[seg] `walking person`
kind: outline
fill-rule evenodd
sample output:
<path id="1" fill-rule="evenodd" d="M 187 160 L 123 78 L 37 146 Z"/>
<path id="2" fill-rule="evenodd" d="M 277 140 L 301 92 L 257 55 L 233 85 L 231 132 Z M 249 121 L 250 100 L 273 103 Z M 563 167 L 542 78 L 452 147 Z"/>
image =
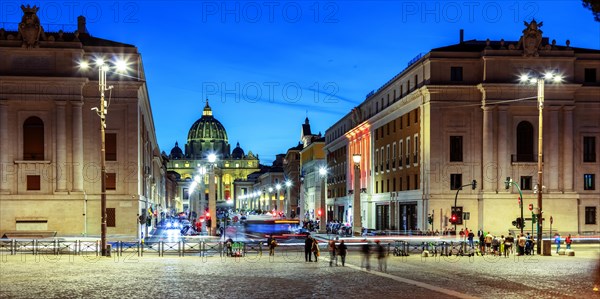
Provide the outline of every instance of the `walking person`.
<path id="1" fill-rule="evenodd" d="M 525 236 L 521 233 L 519 236 L 518 241 L 518 255 L 521 256 L 525 254 L 525 248 L 527 240 Z"/>
<path id="2" fill-rule="evenodd" d="M 510 256 L 509 255 L 512 251 L 512 247 L 514 242 L 514 238 L 510 232 L 507 237 L 504 240 L 504 256 L 506 257 Z"/>
<path id="3" fill-rule="evenodd" d="M 304 250 L 305 256 L 305 262 L 312 262 L 312 253 L 311 253 L 313 241 L 311 236 L 309 234 L 305 240 Z"/>
<path id="4" fill-rule="evenodd" d="M 320 252 L 317 239 L 313 238 L 312 237 L 312 241 L 311 250 L 314 256 L 315 260 L 315 262 L 318 262 L 318 257 L 320 254 Z"/>
<path id="5" fill-rule="evenodd" d="M 328 244 L 329 256 L 330 260 L 329 265 L 330 267 L 333 266 L 333 263 L 335 259 L 335 265 L 338 266 L 338 264 L 336 252 L 336 247 L 335 242 L 334 240 L 330 240 Z"/>
<path id="6" fill-rule="evenodd" d="M 361 250 L 362 255 L 361 264 L 361 268 L 365 268 L 366 270 L 370 270 L 370 245 L 366 239 L 365 240 L 365 244 L 362 245 Z"/>
<path id="7" fill-rule="evenodd" d="M 572 241 L 571 234 L 568 234 L 567 238 L 565 240 L 566 248 L 567 250 L 571 249 L 571 245 Z"/>
<path id="8" fill-rule="evenodd" d="M 554 241 L 557 247 L 556 250 L 557 255 L 560 249 L 561 241 L 560 235 L 557 233 L 556 232 L 554 239 Z"/>
<path id="9" fill-rule="evenodd" d="M 344 240 L 342 240 L 338 246 L 337 248 L 338 250 L 338 255 L 339 255 L 341 260 L 342 266 L 345 266 L 345 262 L 347 251 L 347 247 L 344 242 Z"/>
<path id="10" fill-rule="evenodd" d="M 474 236 L 474 234 L 471 230 L 468 234 L 467 238 L 468 242 L 469 245 L 472 250 L 474 247 L 474 240 L 473 242 Z"/>
<path id="11" fill-rule="evenodd" d="M 278 245 L 275 239 L 271 234 L 271 240 L 269 244 L 269 256 L 274 256 L 274 251 L 276 246 Z"/>
<path id="12" fill-rule="evenodd" d="M 376 245 L 378 264 L 378 270 L 381 272 L 387 272 L 387 265 L 385 248 L 381 245 L 380 240 L 376 240 Z"/>

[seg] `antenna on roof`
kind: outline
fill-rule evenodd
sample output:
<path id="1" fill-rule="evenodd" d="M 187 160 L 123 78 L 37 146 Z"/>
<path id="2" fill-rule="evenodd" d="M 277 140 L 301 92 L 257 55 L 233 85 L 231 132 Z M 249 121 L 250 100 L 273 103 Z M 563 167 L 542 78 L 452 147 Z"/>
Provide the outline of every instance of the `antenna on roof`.
<path id="1" fill-rule="evenodd" d="M 460 43 L 462 44 L 464 41 L 464 29 L 460 29 Z"/>

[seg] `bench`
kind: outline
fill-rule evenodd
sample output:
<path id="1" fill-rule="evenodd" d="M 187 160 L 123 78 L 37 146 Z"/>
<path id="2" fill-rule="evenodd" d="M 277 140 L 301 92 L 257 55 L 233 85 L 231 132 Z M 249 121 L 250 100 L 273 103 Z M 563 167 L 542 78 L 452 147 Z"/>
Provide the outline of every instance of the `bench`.
<path id="1" fill-rule="evenodd" d="M 51 238 L 56 236 L 57 232 L 55 231 L 7 231 L 2 234 L 2 239 L 38 239 Z"/>

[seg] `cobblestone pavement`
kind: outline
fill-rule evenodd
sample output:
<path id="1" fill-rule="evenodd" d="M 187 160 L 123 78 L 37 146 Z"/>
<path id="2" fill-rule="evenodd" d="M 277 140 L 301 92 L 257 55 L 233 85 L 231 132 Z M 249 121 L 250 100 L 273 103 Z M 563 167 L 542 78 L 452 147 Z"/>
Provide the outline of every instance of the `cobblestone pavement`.
<path id="1" fill-rule="evenodd" d="M 280 247 L 275 257 L 251 255 L 242 258 L 189 256 L 185 257 L 146 255 L 142 257 L 135 255 L 117 257 L 33 255 L 29 254 L 0 255 L 0 298 L 121 298 L 134 296 L 148 298 L 306 298 L 444 298 L 448 297 L 527 298 L 600 298 L 599 292 L 592 291 L 592 279 L 595 265 L 598 261 L 598 251 L 594 249 L 576 257 L 554 256 L 512 257 L 508 258 L 478 257 L 436 257 L 422 258 L 416 254 L 406 257 L 390 256 L 387 260 L 387 274 L 377 271 L 377 259 L 371 258 L 371 271 L 359 268 L 361 256 L 354 252 L 349 253 L 346 267 L 330 267 L 324 255 L 317 263 L 304 263 L 304 254 L 297 249 Z"/>

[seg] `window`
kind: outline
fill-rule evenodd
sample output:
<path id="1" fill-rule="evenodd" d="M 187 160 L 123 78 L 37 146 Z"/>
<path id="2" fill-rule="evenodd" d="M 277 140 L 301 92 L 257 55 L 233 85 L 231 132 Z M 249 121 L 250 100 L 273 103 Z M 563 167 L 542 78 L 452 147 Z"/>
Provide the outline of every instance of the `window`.
<path id="1" fill-rule="evenodd" d="M 512 162 L 535 162 L 534 155 L 534 134 L 533 127 L 531 123 L 527 121 L 523 121 L 518 124 L 517 129 L 517 150 L 516 161 L 514 158 Z"/>
<path id="2" fill-rule="evenodd" d="M 418 140 L 418 135 L 415 134 L 413 138 L 414 138 L 413 145 L 414 143 L 413 159 L 413 163 L 416 164 L 418 163 L 418 149 L 419 145 Z"/>
<path id="3" fill-rule="evenodd" d="M 399 191 L 402 191 L 403 189 L 403 184 L 402 177 L 400 177 L 399 180 Z"/>
<path id="4" fill-rule="evenodd" d="M 520 186 L 521 190 L 532 190 L 532 176 L 521 176 L 520 181 Z"/>
<path id="5" fill-rule="evenodd" d="M 583 140 L 583 162 L 596 162 L 595 137 L 585 136 Z"/>
<path id="6" fill-rule="evenodd" d="M 399 129 L 402 129 L 403 127 L 403 119 L 402 115 L 399 119 Z"/>
<path id="7" fill-rule="evenodd" d="M 463 81 L 463 68 L 461 67 L 451 67 L 450 81 L 458 82 Z"/>
<path id="8" fill-rule="evenodd" d="M 398 191 L 397 188 L 396 182 L 396 178 L 394 176 L 393 181 L 393 191 Z"/>
<path id="9" fill-rule="evenodd" d="M 585 68 L 584 73 L 584 82 L 587 83 L 595 83 L 597 78 L 596 75 L 596 68 Z"/>
<path id="10" fill-rule="evenodd" d="M 415 174 L 414 177 L 414 188 L 415 190 L 419 189 L 419 187 L 418 174 Z"/>
<path id="11" fill-rule="evenodd" d="M 26 180 L 27 186 L 27 190 L 41 190 L 41 183 L 40 176 L 38 175 L 27 175 L 27 182 Z"/>
<path id="12" fill-rule="evenodd" d="M 376 149 L 374 159 L 375 159 L 374 164 L 375 164 L 375 168 L 374 171 L 377 172 L 378 172 L 379 158 L 379 151 L 380 150 Z"/>
<path id="13" fill-rule="evenodd" d="M 407 176 L 406 179 L 406 184 L 407 182 L 406 187 L 407 187 L 406 190 L 410 190 L 410 176 Z"/>
<path id="14" fill-rule="evenodd" d="M 410 161 L 411 146 L 411 142 L 410 138 L 407 138 L 406 143 L 406 166 L 409 167 Z"/>
<path id="15" fill-rule="evenodd" d="M 407 94 L 410 93 L 410 80 L 408 80 L 407 83 Z"/>
<path id="16" fill-rule="evenodd" d="M 398 166 L 401 167 L 403 166 L 403 158 L 404 160 L 403 151 L 403 142 L 401 139 L 399 142 L 399 153 Z"/>
<path id="17" fill-rule="evenodd" d="M 585 207 L 585 224 L 596 224 L 597 222 L 597 220 L 596 207 Z"/>
<path id="18" fill-rule="evenodd" d="M 183 194 L 183 199 L 185 200 L 189 199 L 189 192 L 188 188 L 183 188 L 182 192 Z"/>
<path id="19" fill-rule="evenodd" d="M 375 184 L 376 189 L 375 187 L 375 193 L 379 193 L 379 188 L 378 190 L 379 182 L 377 181 L 375 181 L 376 186 Z"/>
<path id="20" fill-rule="evenodd" d="M 416 75 L 414 76 L 415 84 L 415 89 L 417 87 L 419 83 L 418 82 L 418 75 Z"/>
<path id="21" fill-rule="evenodd" d="M 386 184 L 386 189 L 387 191 L 385 192 L 390 192 L 390 183 L 389 179 L 387 179 Z"/>
<path id="22" fill-rule="evenodd" d="M 117 135 L 114 133 L 106 133 L 105 136 L 105 153 L 106 161 L 117 161 Z"/>
<path id="23" fill-rule="evenodd" d="M 462 162 L 463 160 L 463 136 L 450 136 L 450 162 Z"/>
<path id="24" fill-rule="evenodd" d="M 417 109 L 414 110 L 415 115 L 414 118 L 414 122 L 415 124 L 418 123 L 419 115 L 419 110 Z"/>
<path id="25" fill-rule="evenodd" d="M 388 144 L 386 147 L 386 170 L 389 170 L 390 168 L 390 147 Z"/>
<path id="26" fill-rule="evenodd" d="M 595 174 L 584 174 L 584 190 L 595 190 Z"/>
<path id="27" fill-rule="evenodd" d="M 105 187 L 106 185 L 106 190 L 116 190 L 116 173 L 106 173 L 106 182 Z"/>
<path id="28" fill-rule="evenodd" d="M 106 217 L 107 223 L 107 227 L 115 227 L 116 225 L 116 209 L 114 208 L 106 208 L 106 213 L 107 219 Z"/>
<path id="29" fill-rule="evenodd" d="M 395 169 L 396 167 L 396 145 L 395 141 L 392 145 L 392 168 Z"/>
<path id="30" fill-rule="evenodd" d="M 450 183 L 450 189 L 453 190 L 459 190 L 462 185 L 462 174 L 451 174 Z"/>
<path id="31" fill-rule="evenodd" d="M 23 160 L 44 160 L 44 124 L 42 120 L 37 117 L 33 116 L 28 118 L 27 118 L 23 124 Z"/>
<path id="32" fill-rule="evenodd" d="M 407 118 L 407 127 L 411 126 L 410 125 L 410 113 L 408 113 L 406 114 Z"/>

